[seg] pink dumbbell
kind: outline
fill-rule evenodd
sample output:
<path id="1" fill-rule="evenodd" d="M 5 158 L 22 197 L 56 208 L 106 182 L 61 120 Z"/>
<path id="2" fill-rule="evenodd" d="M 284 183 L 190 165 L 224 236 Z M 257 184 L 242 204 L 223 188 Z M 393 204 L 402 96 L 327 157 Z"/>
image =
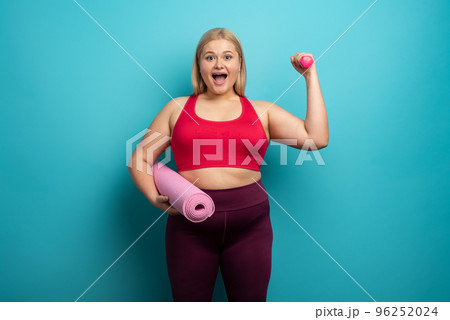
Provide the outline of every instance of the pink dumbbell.
<path id="1" fill-rule="evenodd" d="M 302 56 L 299 61 L 299 63 L 301 67 L 306 69 L 310 67 L 314 62 L 313 58 L 310 56 Z"/>

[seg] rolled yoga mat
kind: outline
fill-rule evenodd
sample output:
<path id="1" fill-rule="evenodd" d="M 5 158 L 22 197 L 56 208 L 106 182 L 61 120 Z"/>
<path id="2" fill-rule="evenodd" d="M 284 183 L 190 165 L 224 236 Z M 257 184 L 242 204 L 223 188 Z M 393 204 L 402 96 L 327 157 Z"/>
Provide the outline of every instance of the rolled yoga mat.
<path id="1" fill-rule="evenodd" d="M 169 196 L 169 203 L 189 220 L 192 222 L 197 223 L 204 221 L 214 213 L 215 209 L 214 203 L 211 197 L 200 189 L 187 180 L 178 173 L 159 162 L 155 162 L 152 169 L 155 183 L 156 186 L 161 195 Z"/>

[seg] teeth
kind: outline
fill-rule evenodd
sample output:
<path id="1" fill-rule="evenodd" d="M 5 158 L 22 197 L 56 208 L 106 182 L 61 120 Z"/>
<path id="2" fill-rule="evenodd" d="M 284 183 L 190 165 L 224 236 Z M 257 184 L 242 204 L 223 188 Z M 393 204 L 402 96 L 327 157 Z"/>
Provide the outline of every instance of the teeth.
<path id="1" fill-rule="evenodd" d="M 213 74 L 212 76 L 215 80 L 217 76 L 225 76 L 226 79 L 227 75 L 228 74 L 224 74 L 220 73 L 221 74 L 217 73 L 219 74 Z"/>

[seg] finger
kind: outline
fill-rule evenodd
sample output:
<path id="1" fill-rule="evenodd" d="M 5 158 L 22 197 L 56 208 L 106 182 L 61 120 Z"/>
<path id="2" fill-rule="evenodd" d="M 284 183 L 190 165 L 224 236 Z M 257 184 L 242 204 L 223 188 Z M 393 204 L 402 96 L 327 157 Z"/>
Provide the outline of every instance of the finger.
<path id="1" fill-rule="evenodd" d="M 301 58 L 307 55 L 306 53 L 299 53 L 297 59 L 298 63 L 301 59 Z"/>
<path id="2" fill-rule="evenodd" d="M 298 67 L 299 65 L 298 63 L 299 59 L 299 55 L 297 52 L 292 58 L 294 66 Z"/>
<path id="3" fill-rule="evenodd" d="M 297 68 L 296 61 L 295 62 L 295 57 L 293 56 L 291 56 L 291 63 L 294 68 Z"/>
<path id="4" fill-rule="evenodd" d="M 167 213 L 172 215 L 181 214 L 179 211 L 172 207 L 170 207 L 165 210 Z"/>
<path id="5" fill-rule="evenodd" d="M 161 204 L 160 208 L 164 211 L 169 212 L 167 213 L 171 212 L 173 213 L 174 212 L 178 212 L 172 205 L 166 202 L 165 202 Z"/>
<path id="6" fill-rule="evenodd" d="M 292 63 L 295 68 L 297 68 L 301 67 L 298 62 L 299 60 L 298 56 L 297 58 L 297 53 L 295 56 L 292 56 Z"/>
<path id="7" fill-rule="evenodd" d="M 168 197 L 166 196 L 161 195 L 157 197 L 157 201 L 161 203 L 168 202 Z"/>

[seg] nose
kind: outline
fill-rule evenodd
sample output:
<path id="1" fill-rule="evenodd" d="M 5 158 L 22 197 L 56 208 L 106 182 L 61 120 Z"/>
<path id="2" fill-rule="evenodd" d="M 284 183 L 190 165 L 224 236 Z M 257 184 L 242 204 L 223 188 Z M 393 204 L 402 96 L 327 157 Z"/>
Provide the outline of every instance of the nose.
<path id="1" fill-rule="evenodd" d="M 220 59 L 216 59 L 215 68 L 218 69 L 222 68 L 223 64 L 221 60 Z"/>

